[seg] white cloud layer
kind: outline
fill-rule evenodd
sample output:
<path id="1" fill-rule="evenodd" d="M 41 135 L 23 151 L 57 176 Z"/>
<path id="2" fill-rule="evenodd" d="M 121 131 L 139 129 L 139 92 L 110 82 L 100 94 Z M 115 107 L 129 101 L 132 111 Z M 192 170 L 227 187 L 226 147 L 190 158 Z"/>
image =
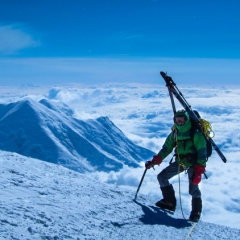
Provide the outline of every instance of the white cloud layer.
<path id="1" fill-rule="evenodd" d="M 39 41 L 34 40 L 32 36 L 28 33 L 25 30 L 22 26 L 18 25 L 0 25 L 0 53 L 3 54 L 7 55 L 8 54 L 12 54 L 17 52 L 20 50 L 31 47 L 36 47 L 40 45 Z"/>
<path id="2" fill-rule="evenodd" d="M 194 109 L 199 110 L 200 114 L 211 123 L 215 134 L 214 141 L 220 148 L 226 157 L 228 161 L 225 165 L 214 150 L 207 166 L 207 174 L 209 179 L 203 179 L 201 184 L 204 212 L 203 210 L 203 220 L 224 225 L 238 227 L 240 223 L 238 216 L 240 211 L 239 194 L 236 190 L 240 179 L 237 166 L 239 164 L 240 142 L 239 132 L 240 126 L 239 120 L 240 116 L 239 101 L 240 92 L 238 88 L 215 87 L 211 88 L 184 87 L 180 89 L 184 96 Z M 164 85 L 111 84 L 100 87 L 62 89 L 64 88 L 51 89 L 50 93 L 54 92 L 54 98 L 63 101 L 73 108 L 77 117 L 82 118 L 95 117 L 102 115 L 106 115 L 130 138 L 138 144 L 157 152 L 159 151 L 172 125 L 172 111 L 167 89 Z M 102 181 L 134 189 L 136 190 L 144 171 L 144 167 L 137 169 L 126 167 L 120 171 L 107 174 L 99 172 L 90 175 L 95 178 Z M 171 157 L 170 156 L 155 170 L 148 170 L 140 191 L 145 194 L 155 197 L 156 201 L 161 198 L 161 194 L 157 180 L 157 175 L 163 168 L 167 166 Z M 188 216 L 190 205 L 190 197 L 188 193 L 188 181 L 186 175 L 182 174 L 180 176 L 181 187 L 180 192 L 184 214 Z M 179 179 L 176 177 L 171 181 L 174 186 L 178 200 L 178 208 L 180 208 L 179 189 Z M 177 109 L 183 108 L 176 101 Z"/>

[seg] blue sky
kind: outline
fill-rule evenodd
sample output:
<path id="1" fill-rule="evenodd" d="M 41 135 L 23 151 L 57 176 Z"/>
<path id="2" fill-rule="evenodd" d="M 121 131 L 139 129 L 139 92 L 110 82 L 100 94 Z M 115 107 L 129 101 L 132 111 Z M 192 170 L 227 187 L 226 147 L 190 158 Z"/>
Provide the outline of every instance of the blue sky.
<path id="1" fill-rule="evenodd" d="M 13 82 L 12 64 L 6 65 L 6 61 L 25 58 L 44 59 L 60 58 L 65 60 L 64 66 L 74 59 L 107 59 L 109 64 L 106 63 L 106 71 L 111 68 L 112 59 L 119 59 L 126 62 L 137 62 L 146 60 L 146 62 L 156 62 L 156 59 L 194 59 L 198 58 L 207 59 L 240 59 L 240 18 L 239 14 L 240 0 L 222 1 L 206 1 L 186 0 L 182 1 L 144 0 L 67 0 L 56 1 L 46 0 L 11 0 L 5 1 L 1 0 L 0 5 L 0 70 L 5 70 L 0 81 Z M 30 72 L 47 72 L 42 64 L 37 70 L 27 71 L 31 81 L 38 83 Z M 18 69 L 22 67 L 20 63 L 15 69 L 15 75 L 24 82 L 28 81 Z M 92 75 L 95 70 L 95 79 L 99 72 L 94 69 L 94 62 L 90 62 L 88 75 Z M 42 75 L 42 79 L 55 79 L 56 69 L 46 75 Z M 121 70 L 125 80 L 127 72 L 124 76 L 124 69 L 118 68 L 116 64 L 115 68 L 118 74 Z M 69 69 L 63 74 L 71 76 L 72 71 Z M 31 67 L 25 64 L 22 71 Z M 212 67 L 207 60 L 205 66 Z M 135 75 L 134 80 L 137 81 L 139 76 Z M 77 81 L 77 76 L 71 80 Z M 159 69 L 158 73 L 165 69 Z M 169 60 L 167 64 L 172 64 Z M 11 68 L 8 73 L 7 68 Z M 171 71 L 176 74 L 179 72 Z"/>

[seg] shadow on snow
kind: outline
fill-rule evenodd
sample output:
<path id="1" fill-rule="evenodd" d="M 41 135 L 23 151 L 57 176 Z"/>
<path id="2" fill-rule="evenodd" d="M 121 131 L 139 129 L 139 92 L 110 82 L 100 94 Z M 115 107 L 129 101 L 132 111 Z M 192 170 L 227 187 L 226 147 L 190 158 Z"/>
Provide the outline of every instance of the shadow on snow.
<path id="1" fill-rule="evenodd" d="M 135 200 L 133 200 L 135 203 L 142 207 L 142 208 L 144 215 L 139 218 L 139 219 L 143 224 L 154 225 L 156 224 L 161 225 L 170 226 L 176 228 L 183 228 L 191 226 L 191 224 L 184 219 L 180 219 L 174 218 L 168 215 L 166 211 L 160 209 L 160 208 L 153 206 L 146 206 L 140 203 Z"/>

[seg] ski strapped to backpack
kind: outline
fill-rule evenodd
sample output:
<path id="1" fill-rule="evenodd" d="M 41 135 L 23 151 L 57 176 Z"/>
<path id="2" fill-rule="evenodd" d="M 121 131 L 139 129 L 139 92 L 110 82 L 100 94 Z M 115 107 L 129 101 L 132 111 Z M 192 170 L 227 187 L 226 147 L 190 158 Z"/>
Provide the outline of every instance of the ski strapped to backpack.
<path id="1" fill-rule="evenodd" d="M 177 87 L 175 83 L 170 76 L 163 72 L 160 72 L 160 74 L 164 79 L 169 92 L 170 97 L 173 110 L 174 114 L 176 113 L 176 109 L 174 101 L 174 96 L 176 97 L 179 102 L 188 114 L 190 118 L 194 130 L 192 134 L 193 136 L 190 138 L 193 138 L 194 134 L 195 131 L 200 131 L 202 132 L 204 136 L 206 141 L 207 153 L 208 157 L 210 157 L 212 153 L 212 148 L 215 150 L 224 163 L 228 161 L 215 143 L 212 138 L 213 138 L 214 134 L 211 127 L 211 124 L 207 121 L 201 118 L 199 114 L 196 110 L 192 110 L 191 107 L 183 96 L 182 94 Z"/>

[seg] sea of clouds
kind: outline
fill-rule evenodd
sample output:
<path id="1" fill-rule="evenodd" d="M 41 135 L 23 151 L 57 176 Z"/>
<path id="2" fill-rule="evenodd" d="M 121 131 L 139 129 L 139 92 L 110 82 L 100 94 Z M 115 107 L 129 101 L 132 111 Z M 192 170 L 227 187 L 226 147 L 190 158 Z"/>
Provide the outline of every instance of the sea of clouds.
<path id="1" fill-rule="evenodd" d="M 0 92 L 1 96 L 1 103 L 14 101 L 27 96 L 39 101 L 43 97 L 55 101 L 62 101 L 73 109 L 76 118 L 83 119 L 96 118 L 100 116 L 108 116 L 115 125 L 123 131 L 125 135 L 139 145 L 149 149 L 157 153 L 160 149 L 171 129 L 173 116 L 172 109 L 167 89 L 164 85 L 158 84 L 111 83 L 99 85 L 77 85 L 46 87 L 33 86 L 21 87 L 21 91 L 17 88 L 8 89 L 3 87 Z M 239 228 L 240 224 L 239 211 L 240 213 L 240 194 L 238 190 L 240 178 L 238 167 L 239 161 L 240 132 L 239 134 L 240 125 L 239 121 L 240 115 L 239 107 L 240 91 L 238 88 L 219 86 L 221 87 L 192 87 L 178 86 L 184 96 L 193 109 L 197 109 L 203 118 L 207 120 L 211 123 L 215 135 L 213 139 L 227 159 L 227 163 L 223 163 L 215 151 L 209 160 L 207 166 L 207 173 L 208 179 L 203 179 L 200 185 L 202 191 L 203 203 L 203 219 L 206 221 L 228 226 Z M 127 166 L 117 172 L 109 172 L 111 173 L 100 172 L 88 173 L 89 176 L 97 180 L 126 188 L 137 189 L 144 170 L 144 162 L 141 168 L 131 168 Z M 163 168 L 167 166 L 171 156 L 170 156 L 160 165 L 153 169 L 148 170 L 143 182 L 140 192 L 155 198 L 157 202 L 161 197 L 159 186 L 157 180 L 157 175 Z M 182 204 L 184 214 L 188 216 L 190 208 L 190 197 L 188 193 L 188 182 L 186 174 L 182 174 L 172 179 L 172 183 L 174 187 L 178 200 L 178 209 Z M 177 110 L 182 108 L 176 100 Z"/>

